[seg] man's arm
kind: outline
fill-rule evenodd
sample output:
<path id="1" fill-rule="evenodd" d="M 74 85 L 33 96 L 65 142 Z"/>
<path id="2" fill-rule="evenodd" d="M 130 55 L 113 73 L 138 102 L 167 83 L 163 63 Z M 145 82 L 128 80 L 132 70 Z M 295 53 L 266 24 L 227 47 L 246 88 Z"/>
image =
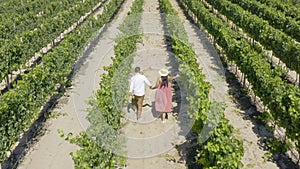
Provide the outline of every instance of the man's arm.
<path id="1" fill-rule="evenodd" d="M 130 95 L 133 95 L 133 86 L 134 88 L 133 78 L 131 78 L 130 83 L 130 87 L 129 91 Z"/>
<path id="2" fill-rule="evenodd" d="M 131 79 L 130 82 L 129 96 L 129 103 L 133 102 L 132 101 L 133 91 L 134 82 L 133 84 L 133 79 Z"/>
<path id="3" fill-rule="evenodd" d="M 150 88 L 152 85 L 148 79 L 144 76 L 144 80 L 145 84 L 149 86 Z"/>

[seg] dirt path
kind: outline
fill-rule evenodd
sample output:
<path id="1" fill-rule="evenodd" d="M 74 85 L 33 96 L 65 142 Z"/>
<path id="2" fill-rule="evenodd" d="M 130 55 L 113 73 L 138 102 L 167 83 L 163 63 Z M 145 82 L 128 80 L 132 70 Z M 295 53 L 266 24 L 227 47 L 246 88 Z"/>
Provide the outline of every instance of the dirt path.
<path id="1" fill-rule="evenodd" d="M 197 28 L 189 22 L 185 21 L 187 20 L 182 11 L 175 0 L 170 0 L 173 7 L 178 11 L 179 17 L 184 21 L 184 26 L 189 38 L 190 43 L 194 44 L 193 48 L 198 56 L 197 60 L 202 68 L 207 80 L 212 84 L 214 88 L 210 93 L 210 97 L 215 100 L 225 102 L 227 106 L 225 113 L 226 118 L 229 119 L 229 123 L 235 128 L 238 136 L 243 142 L 245 152 L 242 161 L 244 165 L 244 168 L 253 168 L 257 169 L 266 168 L 273 168 L 271 169 L 279 168 L 275 163 L 268 161 L 264 162 L 264 154 L 265 152 L 260 145 L 260 138 L 257 136 L 259 132 L 264 132 L 263 129 L 258 127 L 259 125 L 245 117 L 247 113 L 246 114 L 245 110 L 240 109 L 241 105 L 235 103 L 234 99 L 228 93 L 230 89 L 229 88 L 225 78 L 225 72 L 219 57 L 212 45 L 205 37 L 205 35 Z"/>
<path id="2" fill-rule="evenodd" d="M 144 104 L 147 103 L 153 107 L 144 107 L 141 121 L 136 121 L 136 114 L 133 112 L 125 113 L 128 124 L 122 130 L 127 139 L 127 144 L 128 160 L 126 169 L 135 169 L 139 168 L 144 169 L 155 169 L 159 168 L 170 169 L 178 169 L 185 168 L 185 162 L 179 158 L 181 158 L 175 146 L 185 142 L 185 136 L 188 132 L 190 123 L 187 115 L 185 116 L 182 112 L 180 119 L 185 122 L 181 123 L 171 115 L 165 124 L 163 124 L 160 118 L 160 113 L 155 111 L 153 106 L 155 93 L 155 90 L 146 89 L 146 92 Z M 143 7 L 144 11 L 142 15 L 141 28 L 144 34 L 142 43 L 138 44 L 137 53 L 134 59 L 133 67 L 140 66 L 144 74 L 150 80 L 152 84 L 155 84 L 158 74 L 159 69 L 164 68 L 168 69 L 172 73 L 177 70 L 176 64 L 172 63 L 172 55 L 167 50 L 164 40 L 164 34 L 162 20 L 159 11 L 159 4 L 157 0 L 145 0 Z"/>
<path id="3" fill-rule="evenodd" d="M 88 105 L 85 103 L 96 89 L 98 89 L 98 85 L 100 81 L 100 76 L 103 72 L 103 66 L 107 66 L 112 63 L 111 58 L 114 54 L 113 47 L 115 43 L 114 40 L 118 32 L 119 32 L 117 28 L 122 22 L 130 8 L 133 0 L 127 0 L 123 5 L 123 7 L 113 21 L 108 26 L 93 51 L 87 58 L 85 62 L 77 73 L 74 78 L 72 87 L 65 96 L 61 98 L 57 107 L 54 112 L 63 114 L 63 116 L 59 116 L 55 119 L 49 119 L 45 127 L 46 133 L 40 137 L 36 144 L 33 145 L 28 152 L 21 163 L 17 168 L 21 169 L 69 169 L 74 168 L 74 163 L 69 153 L 78 149 L 78 147 L 69 143 L 59 136 L 58 130 L 63 130 L 65 133 L 72 132 L 76 134 L 88 127 L 88 121 L 84 119 L 87 113 L 86 109 Z"/>

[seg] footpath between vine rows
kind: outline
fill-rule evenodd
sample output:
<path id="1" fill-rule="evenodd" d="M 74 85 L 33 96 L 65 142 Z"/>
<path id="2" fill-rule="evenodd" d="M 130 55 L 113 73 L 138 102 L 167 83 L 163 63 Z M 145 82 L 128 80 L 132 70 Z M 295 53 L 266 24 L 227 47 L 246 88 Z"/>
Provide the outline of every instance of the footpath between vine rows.
<path id="1" fill-rule="evenodd" d="M 198 57 L 197 59 L 205 75 L 207 80 L 213 85 L 213 89 L 211 90 L 210 97 L 218 101 L 222 101 L 226 103 L 225 115 L 229 122 L 236 130 L 236 134 L 243 142 L 245 152 L 242 161 L 244 165 L 244 168 L 279 168 L 275 162 L 265 160 L 265 154 L 266 152 L 261 145 L 261 137 L 269 135 L 266 128 L 258 123 L 254 120 L 248 116 L 255 113 L 255 108 L 251 105 L 249 100 L 247 100 L 245 96 L 237 99 L 243 98 L 243 101 L 236 100 L 235 95 L 229 95 L 229 93 L 238 94 L 233 90 L 238 90 L 236 87 L 228 83 L 233 80 L 231 79 L 228 80 L 228 74 L 223 67 L 219 56 L 214 48 L 210 42 L 205 38 L 205 34 L 201 31 L 194 25 L 187 21 L 187 19 L 180 8 L 176 0 L 170 0 L 174 9 L 178 12 L 179 17 L 184 21 L 184 26 L 189 38 L 189 42 L 193 44 L 193 47 Z M 283 167 L 284 163 L 279 165 Z"/>
<path id="2" fill-rule="evenodd" d="M 125 16 L 129 10 L 133 0 L 128 0 L 124 2 L 123 6 L 112 21 L 106 27 L 101 33 L 102 34 L 94 49 L 81 66 L 74 78 L 72 86 L 60 100 L 58 104 L 52 113 L 52 118 L 48 119 L 47 123 L 45 124 L 42 136 L 38 136 L 36 143 L 29 149 L 18 168 L 23 169 L 23 168 L 38 169 L 42 168 L 45 169 L 60 169 L 74 168 L 74 163 L 69 153 L 74 152 L 79 148 L 60 137 L 58 130 L 61 130 L 67 133 L 70 132 L 77 134 L 82 131 L 87 127 L 88 123 L 85 119 L 86 113 L 87 115 L 86 109 L 88 106 L 86 102 L 95 90 L 97 90 L 100 79 L 100 74 L 104 73 L 103 67 L 112 63 L 111 58 L 114 54 L 113 52 L 114 40 L 118 32 L 117 28 L 122 22 Z"/>
<path id="3" fill-rule="evenodd" d="M 180 18 L 184 21 L 184 26 L 189 38 L 189 42 L 194 45 L 193 49 L 194 49 L 198 57 L 197 59 L 208 81 L 213 85 L 213 89 L 211 91 L 210 96 L 216 100 L 225 102 L 227 106 L 224 113 L 230 124 L 235 128 L 237 136 L 243 141 L 244 149 L 244 156 L 242 160 L 245 168 L 289 168 L 289 165 L 283 159 L 276 161 L 267 160 L 266 154 L 269 152 L 263 147 L 262 138 L 272 135 L 267 129 L 267 128 L 258 121 L 251 117 L 253 115 L 258 113 L 254 105 L 251 105 L 251 100 L 240 91 L 242 90 L 234 76 L 223 67 L 220 57 L 209 40 L 204 36 L 208 36 L 196 26 L 187 21 L 186 17 L 175 0 L 170 0 L 173 6 L 178 13 Z"/>

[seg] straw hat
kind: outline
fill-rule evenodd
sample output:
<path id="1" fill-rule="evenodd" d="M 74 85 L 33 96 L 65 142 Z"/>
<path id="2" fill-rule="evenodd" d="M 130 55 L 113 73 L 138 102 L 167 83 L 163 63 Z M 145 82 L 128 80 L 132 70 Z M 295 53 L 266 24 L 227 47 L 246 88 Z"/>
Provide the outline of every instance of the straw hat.
<path id="1" fill-rule="evenodd" d="M 166 69 L 163 69 L 159 70 L 160 77 L 161 76 L 167 76 L 169 73 L 170 72 Z"/>

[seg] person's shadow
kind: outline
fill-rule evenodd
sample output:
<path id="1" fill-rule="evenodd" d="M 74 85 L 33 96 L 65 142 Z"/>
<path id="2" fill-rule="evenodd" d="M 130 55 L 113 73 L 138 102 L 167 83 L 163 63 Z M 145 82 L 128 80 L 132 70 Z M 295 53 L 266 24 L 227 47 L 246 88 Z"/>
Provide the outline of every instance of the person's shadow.
<path id="1" fill-rule="evenodd" d="M 152 101 L 151 104 L 151 111 L 154 118 L 160 118 L 161 114 L 161 113 L 156 111 L 155 106 L 155 101 Z"/>

